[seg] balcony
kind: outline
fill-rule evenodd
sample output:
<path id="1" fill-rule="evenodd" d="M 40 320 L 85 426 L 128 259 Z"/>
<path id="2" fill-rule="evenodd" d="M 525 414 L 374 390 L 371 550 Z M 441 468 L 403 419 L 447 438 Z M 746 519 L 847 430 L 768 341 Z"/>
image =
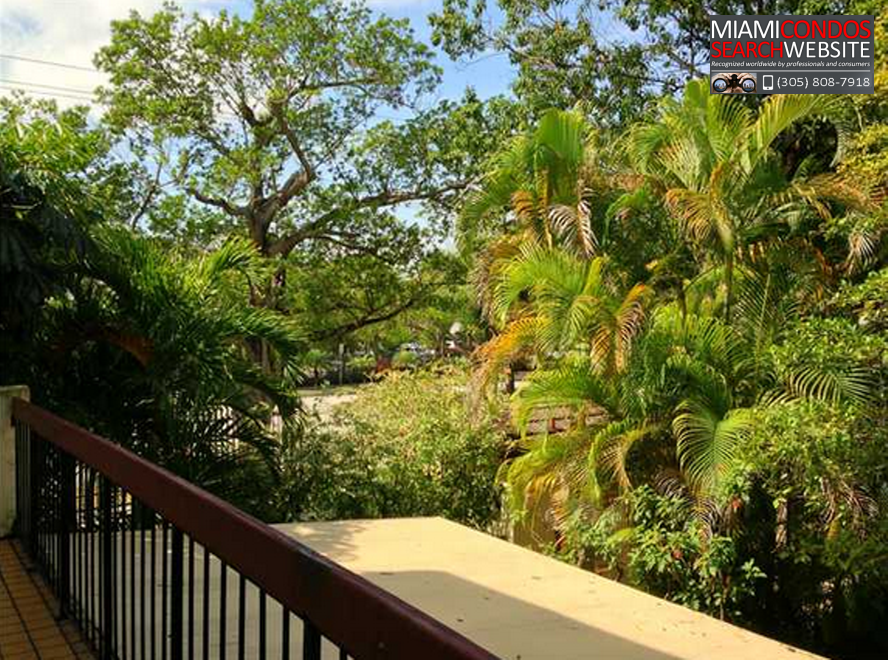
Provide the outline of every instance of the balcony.
<path id="1" fill-rule="evenodd" d="M 14 473 L 15 547 L 7 541 L 0 549 L 4 580 L 28 586 L 12 559 L 31 561 L 43 579 L 33 579 L 35 594 L 41 581 L 49 587 L 43 610 L 5 607 L 3 626 L 13 613 L 27 631 L 29 618 L 53 612 L 53 629 L 69 644 L 26 648 L 22 657 L 75 657 L 72 649 L 104 659 L 263 658 L 521 659 L 718 660 L 805 658 L 814 656 L 462 526 L 437 518 L 266 525 L 155 465 L 24 400 L 15 398 L 9 407 L 15 424 L 14 445 L 4 427 L 0 454 L 15 471 L 0 473 L 0 493 L 10 493 L 8 481 Z M 0 658 L 14 657 L 22 647 L 3 642 Z"/>

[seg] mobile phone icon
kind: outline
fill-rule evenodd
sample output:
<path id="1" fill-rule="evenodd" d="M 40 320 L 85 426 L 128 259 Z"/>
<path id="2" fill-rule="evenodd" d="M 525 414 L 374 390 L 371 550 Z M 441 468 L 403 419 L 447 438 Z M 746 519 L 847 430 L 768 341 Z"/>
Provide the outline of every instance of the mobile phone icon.
<path id="1" fill-rule="evenodd" d="M 762 88 L 765 92 L 773 89 L 773 75 L 763 75 L 762 80 Z"/>

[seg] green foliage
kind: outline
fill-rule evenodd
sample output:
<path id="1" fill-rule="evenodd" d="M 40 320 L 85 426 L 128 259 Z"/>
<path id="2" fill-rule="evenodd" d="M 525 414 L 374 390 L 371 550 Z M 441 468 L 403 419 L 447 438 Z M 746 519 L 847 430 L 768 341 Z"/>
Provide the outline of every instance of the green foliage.
<path id="1" fill-rule="evenodd" d="M 19 341 L 34 330 L 35 312 L 47 297 L 63 289 L 68 261 L 84 254 L 88 243 L 88 229 L 107 211 L 125 209 L 126 190 L 123 183 L 125 173 L 108 161 L 109 142 L 103 131 L 88 127 L 85 107 L 59 111 L 52 102 L 33 102 L 17 96 L 0 99 L 0 270 L 4 282 L 1 295 L 3 331 Z"/>
<path id="2" fill-rule="evenodd" d="M 600 174 L 615 163 L 611 153 L 597 150 L 577 112 L 545 112 L 537 129 L 507 145 L 493 163 L 484 187 L 468 200 L 464 213 L 469 240 L 488 239 L 475 276 L 483 306 L 497 334 L 477 351 L 476 381 L 483 386 L 515 366 L 532 369 L 512 394 L 512 421 L 523 436 L 503 469 L 513 515 L 546 508 L 560 535 L 559 554 L 671 599 L 805 645 L 843 653 L 859 642 L 877 649 L 885 610 L 866 599 L 884 595 L 885 416 L 887 342 L 881 330 L 885 283 L 880 271 L 856 284 L 844 280 L 833 294 L 837 273 L 854 278 L 883 261 L 881 210 L 862 181 L 831 170 L 821 153 L 801 163 L 787 162 L 781 150 L 811 121 L 829 119 L 838 136 L 837 160 L 849 139 L 846 98 L 773 96 L 755 110 L 733 98 L 710 95 L 704 82 L 691 81 L 680 99 L 665 98 L 654 120 L 631 126 L 623 140 L 624 174 Z M 653 259 L 641 268 L 623 255 L 634 242 L 625 231 L 635 218 L 673 242 L 650 241 Z M 605 204 L 591 205 L 590 181 Z M 795 546 L 786 539 L 801 524 Z M 635 273 L 647 282 L 629 288 Z M 756 444 L 773 441 L 781 450 Z M 819 427 L 807 437 L 806 424 Z"/>
<path id="3" fill-rule="evenodd" d="M 791 269 L 815 268 L 818 264 L 816 250 L 812 250 L 806 233 L 833 214 L 833 208 L 870 213 L 875 208 L 865 189 L 847 177 L 812 170 L 810 162 L 787 175 L 774 148 L 779 138 L 799 122 L 821 118 L 831 119 L 839 135 L 838 159 L 850 131 L 842 117 L 844 98 L 826 95 L 776 95 L 769 97 L 755 114 L 734 97 L 710 94 L 707 81 L 698 79 L 688 83 L 681 100 L 663 99 L 657 122 L 636 124 L 628 133 L 625 147 L 631 165 L 664 192 L 663 200 L 703 269 L 720 268 L 724 284 L 724 315 L 729 322 L 735 301 L 737 272 L 742 267 L 753 270 L 762 266 L 762 260 L 755 261 L 761 249 L 785 249 L 782 244 L 795 251 Z M 769 284 L 770 272 L 763 272 L 764 280 Z"/>
<path id="4" fill-rule="evenodd" d="M 322 235 L 336 215 L 294 227 L 287 214 L 307 217 L 329 211 L 346 179 L 321 188 L 317 181 L 329 165 L 330 146 L 348 143 L 355 126 L 364 123 L 381 105 L 401 106 L 436 82 L 437 72 L 428 60 L 428 50 L 411 38 L 405 22 L 373 17 L 362 5 L 322 1 L 270 3 L 259 0 L 248 19 L 222 12 L 213 19 L 187 15 L 172 3 L 149 18 L 134 12 L 126 19 L 112 23 L 112 42 L 96 55 L 97 65 L 111 75 L 111 85 L 101 93 L 110 106 L 104 120 L 117 131 L 132 130 L 138 147 L 153 155 L 191 197 L 240 223 L 264 254 L 286 254 L 301 241 Z M 327 45 L 322 50 L 313 46 L 321 41 Z M 175 150 L 177 163 L 167 154 Z"/>
<path id="5" fill-rule="evenodd" d="M 139 215 L 139 170 L 112 161 L 108 133 L 89 125 L 85 108 L 60 111 L 52 104 L 16 99 L 0 101 L 0 169 L 2 304 L 0 331 L 4 383 L 28 383 L 37 402 L 258 513 L 264 513 L 263 487 L 275 479 L 274 446 L 266 425 L 274 406 L 287 417 L 297 409 L 291 382 L 303 341 L 292 325 L 275 312 L 250 308 L 237 292 L 245 278 L 260 277 L 264 269 L 252 244 L 233 238 L 212 251 L 169 250 L 123 225 Z M 260 340 L 270 347 L 285 368 L 277 378 L 256 368 L 251 350 Z"/>
<path id="6" fill-rule="evenodd" d="M 630 583 L 657 595 L 720 618 L 734 621 L 743 620 L 745 610 L 754 605 L 756 593 L 767 577 L 752 559 L 744 559 L 736 541 L 729 535 L 708 535 L 690 505 L 682 499 L 659 494 L 647 486 L 640 486 L 620 502 L 629 512 L 628 521 L 614 515 L 604 515 L 590 524 L 578 518 L 566 533 L 566 546 L 571 549 L 565 558 L 599 565 Z"/>
<path id="7" fill-rule="evenodd" d="M 497 428 L 492 409 L 474 426 L 466 425 L 466 371 L 460 368 L 438 367 L 411 372 L 391 372 L 381 381 L 361 388 L 354 402 L 342 405 L 331 423 L 286 436 L 282 466 L 281 513 L 286 518 L 329 519 L 437 515 L 485 529 L 498 516 L 500 496 L 495 477 L 504 449 L 504 436 Z"/>
<path id="8" fill-rule="evenodd" d="M 376 358 L 372 355 L 361 355 L 359 356 L 355 356 L 349 359 L 348 363 L 348 367 L 366 376 L 372 373 L 376 365 Z"/>
<path id="9" fill-rule="evenodd" d="M 869 333 L 878 333 L 888 331 L 888 268 L 883 268 L 869 274 L 863 282 L 856 284 L 846 282 L 834 295 L 827 308 L 831 312 L 845 315 L 854 321 L 860 328 Z"/>
<path id="10" fill-rule="evenodd" d="M 374 14 L 361 2 L 326 0 L 256 1 L 247 17 L 222 11 L 212 16 L 189 14 L 170 2 L 151 17 L 134 12 L 112 24 L 112 41 L 95 56 L 97 66 L 109 74 L 110 82 L 99 93 L 108 106 L 103 121 L 116 132 L 127 136 L 136 154 L 155 164 L 158 180 L 167 178 L 169 190 L 147 212 L 146 226 L 177 241 L 196 241 L 202 247 L 233 233 L 249 236 L 263 256 L 270 257 L 278 268 L 261 281 L 251 283 L 251 304 L 300 313 L 318 342 L 340 338 L 364 326 L 382 322 L 418 304 L 435 287 L 422 277 L 421 263 L 435 252 L 458 194 L 471 183 L 481 159 L 509 129 L 512 104 L 499 98 L 484 103 L 473 93 L 418 112 L 418 101 L 436 87 L 440 73 L 427 46 L 415 40 L 407 20 Z M 410 202 L 430 219 L 423 231 L 390 212 L 390 208 Z M 405 121 L 379 120 L 382 110 L 403 114 Z"/>
<path id="11" fill-rule="evenodd" d="M 392 357 L 392 366 L 398 369 L 408 369 L 413 367 L 418 363 L 419 359 L 415 352 L 404 350 L 400 350 Z"/>
<path id="12" fill-rule="evenodd" d="M 440 45 L 451 57 L 467 60 L 492 51 L 507 57 L 517 71 L 512 91 L 533 117 L 553 108 L 568 109 L 582 103 L 600 126 L 625 126 L 640 118 L 659 99 L 679 91 L 687 81 L 706 73 L 710 40 L 709 15 L 875 13 L 875 3 L 853 10 L 868 3 L 815 0 L 770 0 L 753 6 L 738 0 L 717 0 L 704 4 L 694 0 L 512 0 L 445 0 L 440 11 L 430 16 L 434 45 Z"/>
<path id="13" fill-rule="evenodd" d="M 37 400 L 270 520 L 441 515 L 489 530 L 504 494 L 514 517 L 546 506 L 558 529 L 560 555 L 678 602 L 841 657 L 888 650 L 888 484 L 885 200 L 875 188 L 885 183 L 885 15 L 878 1 L 775 0 L 758 7 L 759 13 L 877 13 L 877 94 L 866 97 L 776 95 L 762 101 L 710 94 L 699 76 L 708 43 L 708 14 L 749 14 L 745 2 L 629 1 L 448 0 L 431 19 L 434 42 L 456 58 L 502 50 L 517 68 L 513 97 L 481 101 L 474 92 L 418 110 L 441 77 L 430 48 L 416 40 L 407 22 L 338 0 L 256 0 L 252 13 L 188 14 L 171 3 L 150 17 L 134 13 L 112 25 L 112 40 L 95 59 L 110 81 L 100 93 L 107 108 L 97 128 L 82 109 L 64 111 L 20 99 L 0 100 L 0 253 L 3 378 L 29 382 Z M 324 419 L 301 417 L 294 389 L 308 375 L 317 383 L 340 354 L 359 373 L 394 353 L 394 370 Z M 417 342 L 440 355 L 466 350 L 483 337 L 471 374 L 460 366 L 419 368 L 416 353 L 396 348 Z M 509 446 L 499 379 L 507 373 L 515 440 Z M 109 156 L 117 137 L 151 172 Z M 459 207 L 458 253 L 440 249 Z M 405 222 L 395 208 L 404 203 L 422 222 Z"/>
<path id="14" fill-rule="evenodd" d="M 517 2 L 488 2 L 484 0 L 446 0 L 441 11 L 430 17 L 435 45 L 441 45 L 450 56 L 467 59 L 492 49 L 506 54 L 517 70 L 514 93 L 533 115 L 553 107 L 568 109 L 578 102 L 587 103 L 604 122 L 617 123 L 637 117 L 650 95 L 651 71 L 654 61 L 645 45 L 638 43 L 613 44 L 599 33 L 597 15 L 588 3 L 523 1 Z M 664 59 L 657 63 L 668 66 L 671 75 L 672 63 Z M 662 82 L 655 77 L 651 82 L 658 87 Z"/>
<path id="15" fill-rule="evenodd" d="M 776 372 L 785 382 L 788 390 L 795 394 L 833 401 L 848 400 L 867 402 L 874 393 L 882 392 L 888 373 L 888 342 L 883 334 L 861 333 L 857 325 L 846 319 L 813 317 L 796 323 L 787 329 L 785 341 L 773 347 L 771 353 Z"/>
<path id="16" fill-rule="evenodd" d="M 297 410 L 293 380 L 298 366 L 294 359 L 302 350 L 302 338 L 287 319 L 270 310 L 256 309 L 232 296 L 233 282 L 255 273 L 262 266 L 254 247 L 245 240 L 232 240 L 213 252 L 200 255 L 170 253 L 149 239 L 138 237 L 121 225 L 98 225 L 91 230 L 91 250 L 82 258 L 68 265 L 72 273 L 64 292 L 49 298 L 40 311 L 39 331 L 21 353 L 25 366 L 18 376 L 30 384 L 37 402 L 134 450 L 141 455 L 254 512 L 266 513 L 265 490 L 275 479 L 274 442 L 268 427 L 273 408 L 289 419 Z M 259 341 L 270 349 L 283 366 L 280 377 L 260 370 L 251 351 Z"/>
<path id="17" fill-rule="evenodd" d="M 836 405 L 807 401 L 757 411 L 755 428 L 741 446 L 726 495 L 735 502 L 744 531 L 740 539 L 746 554 L 754 558 L 780 590 L 760 590 L 758 604 L 775 629 L 792 630 L 807 644 L 833 644 L 839 653 L 883 652 L 888 646 L 884 633 L 888 612 L 884 606 L 888 592 L 888 511 L 886 409 L 884 405 L 862 409 L 855 405 Z"/>

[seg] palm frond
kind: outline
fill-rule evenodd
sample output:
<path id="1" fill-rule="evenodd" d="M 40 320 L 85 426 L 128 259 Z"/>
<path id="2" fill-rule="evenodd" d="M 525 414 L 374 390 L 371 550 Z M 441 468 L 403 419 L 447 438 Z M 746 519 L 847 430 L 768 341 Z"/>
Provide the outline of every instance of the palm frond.
<path id="1" fill-rule="evenodd" d="M 607 472 L 616 482 L 619 488 L 625 492 L 632 488 L 627 469 L 627 459 L 630 452 L 636 444 L 655 432 L 659 429 L 659 424 L 639 423 L 635 420 L 621 420 L 609 423 L 594 436 L 593 444 L 595 451 L 591 461 L 595 467 L 599 467 Z"/>
<path id="2" fill-rule="evenodd" d="M 481 394 L 487 390 L 504 367 L 517 358 L 535 344 L 540 320 L 532 316 L 523 316 L 513 320 L 507 325 L 505 330 L 478 348 L 473 358 L 478 366 L 474 371 L 471 383 L 471 388 L 475 394 Z"/>
<path id="3" fill-rule="evenodd" d="M 794 397 L 816 399 L 835 403 L 845 400 L 866 403 L 872 399 L 874 379 L 871 370 L 861 366 L 849 366 L 845 368 L 826 368 L 820 365 L 811 365 L 797 368 L 784 374 L 784 381 L 788 392 Z"/>
<path id="4" fill-rule="evenodd" d="M 589 444 L 588 434 L 580 432 L 535 436 L 522 441 L 523 454 L 502 466 L 501 477 L 506 483 L 512 511 L 526 511 L 536 503 L 553 496 L 562 501 L 573 493 L 582 493 L 586 491 L 589 477 L 586 467 Z"/>
<path id="5" fill-rule="evenodd" d="M 753 418 L 751 409 L 735 409 L 723 413 L 710 407 L 709 403 L 699 399 L 688 399 L 680 405 L 673 421 L 673 432 L 676 437 L 677 456 L 683 472 L 695 492 L 702 495 L 713 492 L 717 486 L 721 476 L 734 458 L 739 440 L 751 430 Z"/>
<path id="6" fill-rule="evenodd" d="M 845 124 L 838 121 L 840 116 L 839 109 L 843 101 L 838 97 L 827 95 L 801 95 L 781 94 L 769 97 L 763 105 L 755 122 L 748 127 L 746 143 L 749 147 L 743 151 L 741 158 L 747 170 L 753 169 L 761 158 L 765 156 L 778 136 L 795 123 L 804 119 L 821 117 L 833 119 L 839 128 Z"/>

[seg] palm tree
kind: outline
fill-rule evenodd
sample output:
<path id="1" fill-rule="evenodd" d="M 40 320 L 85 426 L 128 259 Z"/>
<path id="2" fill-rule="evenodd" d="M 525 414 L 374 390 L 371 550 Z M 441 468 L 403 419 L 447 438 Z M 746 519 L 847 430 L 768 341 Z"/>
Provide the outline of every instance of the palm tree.
<path id="1" fill-rule="evenodd" d="M 559 248 L 548 247 L 531 240 L 519 246 L 514 257 L 501 263 L 490 291 L 490 317 L 504 331 L 479 348 L 477 355 L 481 366 L 477 373 L 480 385 L 487 385 L 502 367 L 518 357 L 531 353 L 543 364 L 577 351 L 588 356 L 599 372 L 610 376 L 624 368 L 633 338 L 640 327 L 643 316 L 642 303 L 646 288 L 639 284 L 624 292 L 607 276 L 607 259 L 603 257 L 585 258 Z"/>
<path id="2" fill-rule="evenodd" d="M 290 320 L 271 310 L 252 307 L 243 298 L 244 280 L 257 279 L 263 265 L 250 241 L 231 239 L 215 251 L 198 254 L 180 254 L 117 225 L 102 225 L 94 229 L 91 248 L 78 268 L 74 295 L 59 297 L 48 306 L 44 329 L 53 352 L 66 361 L 68 376 L 60 386 L 71 389 L 78 379 L 89 386 L 89 403 L 67 413 L 150 459 L 206 487 L 256 510 L 243 499 L 250 490 L 255 496 L 275 470 L 274 439 L 269 426 L 273 414 L 289 419 L 298 408 L 294 378 L 300 367 L 298 356 L 304 352 L 301 336 Z M 270 374 L 257 367 L 250 354 L 250 343 L 262 340 L 272 348 L 283 367 L 281 375 Z M 78 390 L 58 397 L 60 402 L 78 401 L 84 394 Z"/>
<path id="3" fill-rule="evenodd" d="M 503 468 L 517 507 L 527 505 L 546 492 L 561 516 L 585 504 L 599 511 L 637 479 L 657 483 L 679 474 L 681 489 L 701 504 L 713 497 L 741 439 L 754 423 L 752 408 L 800 396 L 859 399 L 867 395 L 867 382 L 854 368 L 828 373 L 813 367 L 789 374 L 774 368 L 767 351 L 803 299 L 822 285 L 816 248 L 794 233 L 797 225 L 829 214 L 828 199 L 865 206 L 867 196 L 834 175 L 807 177 L 803 166 L 789 178 L 780 171 L 770 145 L 794 121 L 829 111 L 829 101 L 797 97 L 769 100 L 757 117 L 735 101 L 712 97 L 697 82 L 688 86 L 682 103 L 667 102 L 661 121 L 634 128 L 627 141 L 630 157 L 647 179 L 647 189 L 659 190 L 686 235 L 713 252 L 721 266 L 708 265 L 683 289 L 678 301 L 654 306 L 649 286 L 625 287 L 596 240 L 588 251 L 577 238 L 582 232 L 559 233 L 555 209 L 589 203 L 575 182 L 591 178 L 587 146 L 550 148 L 540 136 L 552 134 L 580 140 L 584 130 L 553 130 L 555 125 L 579 126 L 579 118 L 567 113 L 550 113 L 547 129 L 516 140 L 498 161 L 485 189 L 469 203 L 468 216 L 505 215 L 515 229 L 482 253 L 482 299 L 492 326 L 500 331 L 477 351 L 476 387 L 483 391 L 515 358 L 529 358 L 536 368 L 512 397 L 513 418 L 522 433 L 523 453 Z M 531 419 L 542 410 L 565 410 L 569 427 L 562 432 L 526 437 Z M 595 213 L 575 213 L 589 228 L 606 226 Z M 638 195 L 627 194 L 614 204 L 636 203 Z M 565 153 L 575 168 L 552 158 Z M 718 313 L 718 285 L 723 289 L 722 313 Z M 635 453 L 644 442 L 646 455 Z"/>
<path id="4" fill-rule="evenodd" d="M 600 187 L 602 179 L 595 164 L 596 136 L 579 111 L 550 110 L 544 114 L 534 132 L 517 137 L 495 157 L 494 163 L 481 188 L 473 192 L 463 209 L 461 219 L 463 238 L 483 227 L 486 221 L 509 218 L 511 232 L 532 238 L 549 247 L 559 244 L 587 255 L 595 253 L 599 238 L 592 224 L 591 206 L 596 189 Z"/>
<path id="5" fill-rule="evenodd" d="M 494 380 L 504 366 L 519 356 L 532 355 L 539 366 L 513 397 L 513 415 L 517 424 L 525 433 L 533 410 L 557 408 L 569 411 L 570 427 L 567 433 L 525 441 L 525 453 L 508 467 L 507 474 L 517 501 L 538 495 L 543 490 L 572 498 L 580 491 L 598 501 L 602 495 L 595 486 L 594 471 L 589 472 L 590 453 L 598 450 L 597 440 L 607 434 L 617 437 L 617 427 L 629 417 L 615 385 L 628 367 L 633 342 L 642 325 L 645 288 L 640 284 L 624 292 L 608 274 L 606 257 L 587 258 L 570 251 L 529 241 L 519 247 L 517 256 L 503 265 L 492 284 L 491 315 L 506 329 L 477 350 L 476 386 L 484 387 Z M 622 437 L 637 436 L 645 431 L 624 425 Z"/>
<path id="6" fill-rule="evenodd" d="M 490 313 L 490 281 L 498 276 L 498 269 L 517 255 L 522 244 L 531 241 L 550 248 L 560 246 L 578 255 L 590 256 L 596 254 L 607 237 L 607 224 L 601 221 L 606 215 L 596 212 L 605 201 L 602 192 L 607 184 L 599 168 L 597 136 L 579 110 L 566 111 L 551 110 L 545 113 L 534 131 L 515 137 L 493 160 L 491 169 L 479 188 L 471 193 L 461 212 L 459 236 L 466 250 L 477 254 L 473 275 L 476 291 L 483 310 Z"/>
<path id="7" fill-rule="evenodd" d="M 777 373 L 745 334 L 719 317 L 682 309 L 676 302 L 662 305 L 643 315 L 636 288 L 623 297 L 612 288 L 609 295 L 589 296 L 594 287 L 580 287 L 579 282 L 599 279 L 592 264 L 576 272 L 572 291 L 562 283 L 571 282 L 565 269 L 537 268 L 529 300 L 514 304 L 520 314 L 507 331 L 491 340 L 478 352 L 482 362 L 477 372 L 489 378 L 505 351 L 530 348 L 539 355 L 538 366 L 512 397 L 513 420 L 524 435 L 533 417 L 541 410 L 567 410 L 570 423 L 564 432 L 522 438 L 523 453 L 503 471 L 519 510 L 547 492 L 562 516 L 583 501 L 599 512 L 637 480 L 661 484 L 679 474 L 681 489 L 702 506 L 719 490 L 722 476 L 734 460 L 740 441 L 754 426 L 753 407 L 778 404 L 794 398 L 867 400 L 871 390 L 863 367 L 854 365 L 826 370 L 810 365 L 794 373 Z M 598 342 L 603 333 L 614 338 L 609 344 Z M 632 453 L 644 442 L 646 454 Z M 554 261 L 566 262 L 563 254 Z M 609 356 L 620 353 L 619 361 Z"/>
<path id="8" fill-rule="evenodd" d="M 810 163 L 802 163 L 794 172 L 786 173 L 772 147 L 781 134 L 798 122 L 818 118 L 833 119 L 842 145 L 846 130 L 840 119 L 838 97 L 823 95 L 776 95 L 768 98 L 756 114 L 734 97 L 710 94 L 706 80 L 690 81 L 681 100 L 665 99 L 657 122 L 637 125 L 628 134 L 625 146 L 632 167 L 660 187 L 666 204 L 690 241 L 715 255 L 721 264 L 721 276 L 725 290 L 724 317 L 730 323 L 735 299 L 736 259 L 747 259 L 755 245 L 778 238 L 785 240 L 807 222 L 830 217 L 832 201 L 849 208 L 864 208 L 870 204 L 865 190 L 837 174 L 809 174 Z"/>
<path id="9" fill-rule="evenodd" d="M 514 420 L 524 432 L 533 413 L 544 406 L 571 410 L 571 423 L 563 437 L 543 436 L 525 440 L 526 454 L 512 463 L 507 473 L 514 488 L 530 493 L 544 483 L 576 500 L 585 500 L 601 507 L 612 497 L 633 487 L 628 455 L 639 442 L 650 440 L 651 450 L 662 454 L 644 478 L 653 481 L 672 469 L 679 469 L 695 497 L 704 498 L 716 489 L 719 477 L 731 460 L 737 439 L 748 430 L 751 420 L 747 408 L 737 407 L 739 386 L 748 376 L 748 354 L 736 333 L 718 319 L 682 313 L 676 304 L 659 307 L 642 329 L 632 331 L 633 340 L 621 370 L 608 370 L 602 361 L 576 353 L 533 372 L 513 397 Z M 562 460 L 572 453 L 572 460 Z"/>

